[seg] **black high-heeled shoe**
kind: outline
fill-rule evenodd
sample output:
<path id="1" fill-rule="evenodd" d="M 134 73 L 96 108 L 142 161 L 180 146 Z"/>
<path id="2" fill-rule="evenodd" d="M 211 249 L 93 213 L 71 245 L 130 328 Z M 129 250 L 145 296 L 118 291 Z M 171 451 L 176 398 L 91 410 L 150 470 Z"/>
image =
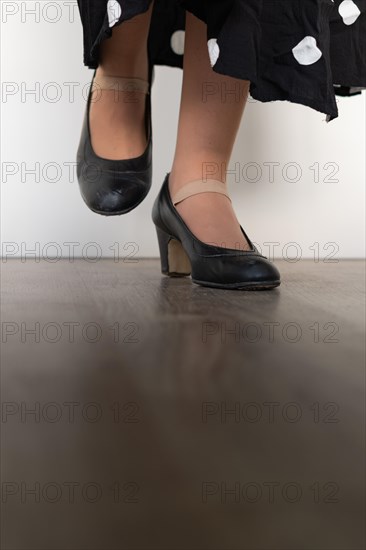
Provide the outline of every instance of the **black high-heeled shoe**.
<path id="1" fill-rule="evenodd" d="M 93 212 L 107 216 L 124 214 L 132 210 L 142 202 L 150 190 L 152 181 L 152 139 L 151 116 L 151 88 L 153 77 L 153 65 L 149 63 L 149 80 L 145 81 L 141 79 L 122 77 L 113 77 L 109 76 L 97 77 L 95 70 L 89 93 L 77 155 L 77 175 L 81 194 L 84 201 Z M 97 85 L 101 89 L 125 90 L 129 91 L 136 90 L 146 93 L 145 122 L 147 141 L 146 149 L 141 156 L 123 160 L 111 160 L 100 157 L 94 152 L 91 142 L 89 120 L 89 114 L 93 84 Z"/>
<path id="2" fill-rule="evenodd" d="M 278 269 L 265 257 L 261 255 L 242 229 L 243 234 L 251 247 L 249 251 L 234 250 L 210 245 L 199 240 L 189 229 L 173 205 L 190 196 L 205 192 L 215 192 L 228 196 L 225 184 L 214 180 L 196 181 L 186 184 L 172 200 L 169 190 L 169 174 L 167 174 L 161 190 L 153 206 L 152 218 L 156 228 L 159 243 L 162 273 L 171 276 L 186 276 L 191 274 L 193 282 L 204 286 L 227 289 L 257 290 L 262 289 L 272 289 L 280 285 L 280 275 Z"/>

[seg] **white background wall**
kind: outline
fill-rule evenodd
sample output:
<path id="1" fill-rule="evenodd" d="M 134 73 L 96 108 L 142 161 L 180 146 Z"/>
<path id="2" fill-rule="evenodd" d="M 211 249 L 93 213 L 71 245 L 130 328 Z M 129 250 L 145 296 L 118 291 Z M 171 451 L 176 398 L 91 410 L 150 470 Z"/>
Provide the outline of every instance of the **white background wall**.
<path id="1" fill-rule="evenodd" d="M 82 31 L 75 3 L 59 1 L 60 18 L 55 24 L 23 13 L 24 7 L 35 8 L 36 2 L 7 2 L 2 3 L 2 201 L 2 254 L 24 255 L 26 250 L 37 250 L 41 256 L 69 255 L 69 245 L 64 243 L 73 243 L 75 254 L 93 257 L 97 250 L 106 256 L 113 256 L 117 242 L 120 255 L 156 256 L 158 252 L 154 229 L 150 216 L 152 204 L 165 174 L 170 168 L 175 142 L 181 80 L 181 70 L 163 67 L 157 69 L 153 92 L 154 170 L 153 188 L 143 204 L 127 216 L 109 218 L 94 214 L 87 209 L 79 194 L 74 168 L 70 169 L 68 163 L 74 164 L 85 102 L 86 87 L 93 73 L 82 64 Z M 269 255 L 268 242 L 276 243 L 275 256 L 313 257 L 314 249 L 318 249 L 321 257 L 329 255 L 336 257 L 364 257 L 365 117 L 365 94 L 351 98 L 338 98 L 340 115 L 338 119 L 326 124 L 324 114 L 287 102 L 261 103 L 250 100 L 243 120 L 230 168 L 248 171 L 238 184 L 232 176 L 228 180 L 239 219 L 251 238 Z M 278 163 L 271 183 L 268 163 Z M 39 179 L 25 171 L 36 167 L 39 162 Z M 10 3 L 18 13 L 4 17 Z M 70 89 L 66 83 L 75 83 L 75 98 L 70 97 Z M 36 96 L 23 92 L 37 86 L 40 91 Z M 50 20 L 56 13 L 51 7 L 47 13 Z M 41 8 L 57 2 L 38 2 Z M 319 182 L 315 176 L 314 167 L 318 167 Z M 52 101 L 58 90 L 59 98 Z M 287 244 L 297 243 L 296 248 Z"/>

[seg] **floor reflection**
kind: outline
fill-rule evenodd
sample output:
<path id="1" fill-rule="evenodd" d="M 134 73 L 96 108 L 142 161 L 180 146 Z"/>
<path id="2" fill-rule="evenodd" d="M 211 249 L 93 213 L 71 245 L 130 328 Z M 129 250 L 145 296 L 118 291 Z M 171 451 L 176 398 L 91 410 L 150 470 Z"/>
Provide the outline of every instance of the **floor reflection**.
<path id="1" fill-rule="evenodd" d="M 4 267 L 2 345 L 3 540 L 4 548 L 61 550 L 102 549 L 231 550 L 361 548 L 363 543 L 362 489 L 359 481 L 363 470 L 362 415 L 364 399 L 362 333 L 362 316 L 357 283 L 348 299 L 353 308 L 345 309 L 339 292 L 347 269 L 362 276 L 362 270 L 357 262 L 332 271 L 310 264 L 289 267 L 287 284 L 273 292 L 249 293 L 218 291 L 192 285 L 188 279 L 161 278 L 153 261 L 117 271 L 108 261 L 94 265 L 60 266 L 9 263 Z"/>

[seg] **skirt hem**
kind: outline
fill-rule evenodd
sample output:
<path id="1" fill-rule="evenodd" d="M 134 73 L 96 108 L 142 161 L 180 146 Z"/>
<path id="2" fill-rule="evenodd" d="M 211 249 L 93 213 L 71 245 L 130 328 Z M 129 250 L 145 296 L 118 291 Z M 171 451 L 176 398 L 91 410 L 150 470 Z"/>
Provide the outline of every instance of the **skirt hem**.
<path id="1" fill-rule="evenodd" d="M 267 83 L 262 81 L 263 75 L 259 68 L 260 56 L 257 28 L 244 29 L 246 38 L 241 38 L 237 33 L 233 39 L 230 33 L 234 25 L 233 18 L 226 18 L 215 34 L 207 21 L 208 42 L 214 47 L 214 54 L 220 57 L 213 61 L 210 53 L 212 69 L 218 74 L 250 82 L 250 94 L 253 99 L 265 103 L 275 101 L 286 101 L 311 108 L 326 115 L 326 122 L 339 117 L 336 96 L 355 96 L 366 90 L 366 83 L 362 79 L 365 70 L 361 67 L 357 81 L 352 84 L 340 82 L 339 77 L 337 84 L 332 84 L 332 69 L 327 56 L 322 78 L 318 68 L 313 83 L 310 76 L 303 77 L 301 72 L 295 73 L 298 80 L 294 79 L 292 73 L 288 72 L 294 66 L 291 51 L 283 50 L 277 62 L 281 60 L 286 77 L 277 83 L 277 74 L 272 70 L 271 79 Z M 141 0 L 138 6 L 134 5 L 111 24 L 109 18 L 108 10 L 105 8 L 104 14 L 100 11 L 98 16 L 104 19 L 99 27 L 94 25 L 94 36 L 91 36 L 91 14 L 90 5 L 86 6 L 83 0 L 78 0 L 84 28 L 84 52 L 83 59 L 84 65 L 91 69 L 98 69 L 101 43 L 112 36 L 114 28 L 126 21 L 147 11 L 152 0 Z M 155 65 L 183 68 L 183 51 L 173 52 L 172 39 L 168 49 L 167 44 L 163 45 L 159 34 L 148 42 L 151 61 Z M 193 9 L 187 0 L 178 0 L 180 7 L 175 8 L 179 14 L 168 20 L 174 34 L 184 32 L 184 23 L 183 14 L 187 11 L 205 21 L 204 11 Z M 172 0 L 155 0 L 152 23 L 154 22 L 154 11 L 157 23 L 169 11 L 168 6 L 172 6 Z M 318 97 L 291 90 L 294 86 L 300 90 L 303 88 L 313 92 L 319 90 L 324 94 Z M 244 60 L 235 56 L 235 51 L 248 51 L 247 56 Z M 288 89 L 286 82 L 287 74 L 290 74 Z M 312 47 L 313 42 L 309 41 L 306 47 Z M 156 4 L 160 6 L 155 10 Z M 231 62 L 237 60 L 236 64 Z"/>

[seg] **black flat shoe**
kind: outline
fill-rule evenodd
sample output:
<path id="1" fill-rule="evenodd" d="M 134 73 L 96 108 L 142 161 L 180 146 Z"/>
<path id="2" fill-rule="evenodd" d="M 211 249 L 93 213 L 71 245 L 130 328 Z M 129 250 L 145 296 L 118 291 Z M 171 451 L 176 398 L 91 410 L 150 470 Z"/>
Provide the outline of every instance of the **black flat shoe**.
<path id="1" fill-rule="evenodd" d="M 84 201 L 93 212 L 107 216 L 124 214 L 132 210 L 142 202 L 150 190 L 152 179 L 152 139 L 151 116 L 151 87 L 153 75 L 153 69 L 150 63 L 148 81 L 132 78 L 103 76 L 97 78 L 95 70 L 89 93 L 77 155 L 77 175 L 81 194 Z M 111 160 L 100 157 L 94 152 L 91 142 L 89 120 L 89 114 L 93 84 L 97 86 L 93 89 L 138 90 L 146 94 L 145 122 L 147 141 L 146 149 L 141 156 L 123 160 Z"/>
<path id="2" fill-rule="evenodd" d="M 201 241 L 194 236 L 176 210 L 174 205 L 188 197 L 203 192 L 215 192 L 228 196 L 224 183 L 213 180 L 191 182 L 185 185 L 172 200 L 169 190 L 169 174 L 167 174 L 161 190 L 153 206 L 152 218 L 156 227 L 160 251 L 162 273 L 171 276 L 187 276 L 191 274 L 193 282 L 205 286 L 226 289 L 238 289 L 249 290 L 272 289 L 280 285 L 280 274 L 276 267 L 265 257 L 261 255 L 242 229 L 241 230 L 251 248 L 249 251 L 244 251 L 212 246 Z"/>

